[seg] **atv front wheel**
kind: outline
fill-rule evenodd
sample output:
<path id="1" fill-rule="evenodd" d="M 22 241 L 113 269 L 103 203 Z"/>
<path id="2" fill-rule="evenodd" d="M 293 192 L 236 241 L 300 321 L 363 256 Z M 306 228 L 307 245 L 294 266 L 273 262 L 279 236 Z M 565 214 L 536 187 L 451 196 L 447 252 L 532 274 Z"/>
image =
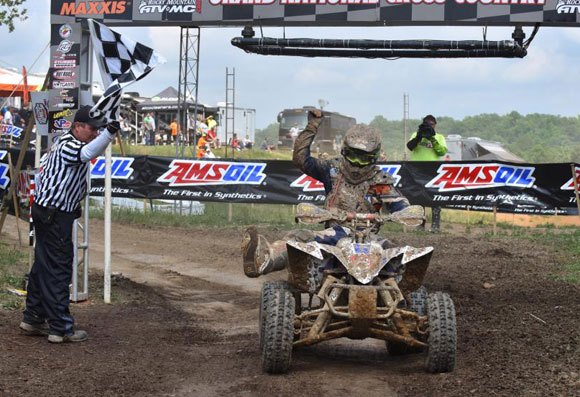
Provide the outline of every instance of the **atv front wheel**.
<path id="1" fill-rule="evenodd" d="M 427 301 L 428 319 L 429 323 L 428 352 L 426 363 L 427 370 L 432 373 L 440 373 L 453 371 L 455 364 L 457 332 L 456 331 L 456 318 L 454 305 L 452 299 L 448 294 L 441 292 L 436 292 L 429 295 Z"/>
<path id="2" fill-rule="evenodd" d="M 420 316 L 425 316 L 427 313 L 427 298 L 428 294 L 425 286 L 420 286 L 418 289 L 410 293 L 409 296 L 408 308 L 416 313 Z"/>
<path id="3" fill-rule="evenodd" d="M 287 283 L 279 282 L 273 283 L 266 283 L 262 289 L 261 312 L 260 320 L 261 330 L 261 343 L 262 367 L 264 371 L 273 374 L 286 373 L 290 366 L 292 353 L 294 330 L 295 302 L 294 297 Z"/>

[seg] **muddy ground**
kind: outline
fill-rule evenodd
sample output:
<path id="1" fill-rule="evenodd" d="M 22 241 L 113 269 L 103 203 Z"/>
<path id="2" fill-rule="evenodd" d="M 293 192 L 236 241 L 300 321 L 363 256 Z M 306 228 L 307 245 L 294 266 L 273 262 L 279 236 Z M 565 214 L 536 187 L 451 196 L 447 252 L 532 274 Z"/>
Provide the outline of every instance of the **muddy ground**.
<path id="1" fill-rule="evenodd" d="M 324 396 L 575 396 L 580 388 L 580 287 L 553 280 L 550 276 L 559 266 L 558 247 L 542 247 L 524 239 L 483 237 L 463 232 L 441 234 L 395 233 L 391 239 L 413 245 L 434 245 L 436 249 L 426 280 L 428 289 L 450 292 L 455 302 L 458 319 L 458 352 L 456 369 L 453 373 L 436 375 L 426 373 L 423 366 L 424 356 L 388 357 L 381 341 L 351 341 L 329 342 L 310 348 L 295 349 L 291 373 L 280 376 L 265 375 L 261 372 L 257 322 L 259 290 L 264 279 L 284 278 L 283 272 L 257 280 L 245 278 L 241 270 L 239 250 L 240 230 L 224 229 L 187 230 L 115 224 L 113 232 L 113 271 L 122 274 L 113 280 L 113 305 L 102 304 L 101 274 L 102 252 L 102 222 L 93 220 L 91 228 L 92 250 L 91 300 L 71 306 L 79 328 L 87 330 L 91 340 L 81 344 L 51 345 L 44 338 L 23 336 L 17 331 L 21 313 L 0 310 L 0 396 L 77 396 L 90 394 L 98 396 L 223 396 Z M 2 239 L 15 239 L 14 221 L 8 218 Z M 280 230 L 268 230 L 264 233 L 272 238 L 282 235 Z M 483 288 L 484 283 L 493 284 L 492 288 Z"/>

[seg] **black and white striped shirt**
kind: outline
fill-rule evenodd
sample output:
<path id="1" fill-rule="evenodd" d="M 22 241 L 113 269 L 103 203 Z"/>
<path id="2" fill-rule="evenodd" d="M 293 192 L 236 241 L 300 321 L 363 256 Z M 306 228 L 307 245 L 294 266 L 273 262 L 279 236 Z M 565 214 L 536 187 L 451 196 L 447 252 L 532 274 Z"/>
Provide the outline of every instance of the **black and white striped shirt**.
<path id="1" fill-rule="evenodd" d="M 73 212 L 78 208 L 87 191 L 87 175 L 90 163 L 81 161 L 81 150 L 86 144 L 78 140 L 70 131 L 61 136 L 57 143 L 52 146 L 50 151 L 42 157 L 37 179 L 35 202 L 43 207 L 56 207 L 59 211 Z"/>

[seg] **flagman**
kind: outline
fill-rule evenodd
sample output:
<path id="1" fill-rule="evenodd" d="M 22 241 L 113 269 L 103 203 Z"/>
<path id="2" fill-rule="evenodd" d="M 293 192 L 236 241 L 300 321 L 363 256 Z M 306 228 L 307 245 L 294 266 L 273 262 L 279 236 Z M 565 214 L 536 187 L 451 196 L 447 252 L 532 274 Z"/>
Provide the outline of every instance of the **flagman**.
<path id="1" fill-rule="evenodd" d="M 91 117 L 91 106 L 82 106 L 75 115 L 72 129 L 61 136 L 57 142 L 43 158 L 36 179 L 36 192 L 35 201 L 31 210 L 34 224 L 36 241 L 34 262 L 29 277 L 26 306 L 20 328 L 28 335 L 47 335 L 50 343 L 79 342 L 87 340 L 88 336 L 85 331 L 74 329 L 74 320 L 69 311 L 70 295 L 69 286 L 72 275 L 74 253 L 72 235 L 73 222 L 82 215 L 80 204 L 87 191 L 87 180 L 89 169 L 89 161 L 101 155 L 112 140 L 121 126 L 116 120 L 107 124 L 103 117 Z"/>
<path id="2" fill-rule="evenodd" d="M 82 106 L 75 115 L 72 130 L 62 135 L 57 142 L 43 158 L 36 179 L 37 196 L 31 210 L 36 234 L 35 260 L 30 273 L 26 306 L 20 328 L 28 335 L 48 335 L 48 341 L 53 343 L 80 342 L 88 339 L 87 332 L 74 329 L 74 320 L 69 311 L 69 285 L 71 281 L 74 254 L 72 238 L 73 221 L 80 216 L 80 203 L 86 194 L 89 161 L 97 157 L 105 150 L 120 128 L 119 111 L 123 88 L 145 77 L 163 58 L 152 49 L 117 33 L 100 23 L 89 20 L 92 41 L 102 78 L 107 88 L 95 106 Z"/>

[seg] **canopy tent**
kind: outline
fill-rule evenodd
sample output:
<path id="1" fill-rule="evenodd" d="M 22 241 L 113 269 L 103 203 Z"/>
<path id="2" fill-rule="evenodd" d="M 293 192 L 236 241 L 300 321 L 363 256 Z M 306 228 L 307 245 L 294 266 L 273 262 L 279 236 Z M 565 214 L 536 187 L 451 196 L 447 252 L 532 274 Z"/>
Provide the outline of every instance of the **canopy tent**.
<path id="1" fill-rule="evenodd" d="M 138 112 L 153 112 L 176 111 L 178 110 L 178 93 L 176 89 L 170 86 L 151 98 L 140 103 L 136 107 Z M 186 102 L 188 110 L 195 110 L 195 105 L 194 100 L 191 98 L 187 98 Z M 198 113 L 204 113 L 206 106 L 200 103 L 197 104 Z"/>
<path id="2" fill-rule="evenodd" d="M 22 97 L 24 90 L 23 75 L 21 73 L 0 67 L 0 97 L 6 97 L 15 96 Z M 27 79 L 28 91 L 35 91 L 41 89 L 44 82 L 44 76 L 28 74 Z"/>

